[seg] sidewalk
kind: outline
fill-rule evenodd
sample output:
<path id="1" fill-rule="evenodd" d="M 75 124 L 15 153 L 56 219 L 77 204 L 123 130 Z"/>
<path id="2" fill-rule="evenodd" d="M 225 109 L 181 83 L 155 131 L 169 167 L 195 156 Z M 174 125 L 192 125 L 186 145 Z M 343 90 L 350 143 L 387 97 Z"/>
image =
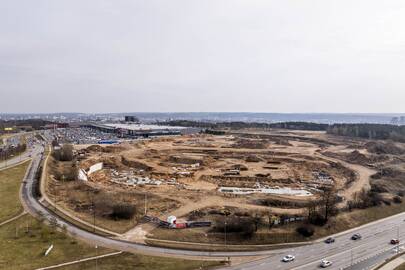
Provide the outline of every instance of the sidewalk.
<path id="1" fill-rule="evenodd" d="M 13 217 L 7 220 L 0 223 L 0 227 L 14 221 L 27 214 L 27 213 L 24 209 L 24 211 L 16 216 Z"/>
<path id="2" fill-rule="evenodd" d="M 401 256 L 384 265 L 383 267 L 379 268 L 379 270 L 393 270 L 402 264 L 405 263 L 405 254 Z"/>
<path id="3" fill-rule="evenodd" d="M 51 266 L 35 269 L 38 270 L 45 270 L 59 268 L 65 266 L 67 266 L 80 263 L 94 260 L 98 259 L 102 259 L 108 257 L 115 256 L 123 253 L 124 252 L 121 251 L 117 252 L 101 255 L 83 259 L 80 259 L 75 261 L 64 263 L 59 264 Z"/>

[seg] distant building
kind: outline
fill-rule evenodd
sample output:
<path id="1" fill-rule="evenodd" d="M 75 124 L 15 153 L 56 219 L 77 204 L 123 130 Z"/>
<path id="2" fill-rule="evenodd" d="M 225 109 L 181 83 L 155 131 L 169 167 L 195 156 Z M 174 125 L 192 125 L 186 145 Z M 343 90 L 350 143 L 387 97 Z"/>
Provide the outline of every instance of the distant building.
<path id="1" fill-rule="evenodd" d="M 135 116 L 125 116 L 125 122 L 138 123 L 139 123 L 139 119 Z"/>
<path id="2" fill-rule="evenodd" d="M 169 126 L 150 125 L 127 123 L 129 124 L 107 123 L 100 124 L 98 123 L 90 123 L 84 126 L 104 132 L 109 133 L 113 133 L 118 134 L 123 137 L 150 137 L 157 136 L 174 135 L 189 134 L 198 133 L 199 129 L 183 127 Z"/>

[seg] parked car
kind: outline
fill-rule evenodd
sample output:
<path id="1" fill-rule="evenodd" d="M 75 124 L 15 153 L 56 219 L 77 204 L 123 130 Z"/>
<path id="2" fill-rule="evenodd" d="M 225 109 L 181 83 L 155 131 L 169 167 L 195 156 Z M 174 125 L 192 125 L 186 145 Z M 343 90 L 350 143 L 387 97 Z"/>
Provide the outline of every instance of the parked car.
<path id="1" fill-rule="evenodd" d="M 326 239 L 325 242 L 325 243 L 330 244 L 335 242 L 335 239 L 331 237 L 330 237 Z"/>
<path id="2" fill-rule="evenodd" d="M 395 245 L 399 244 L 400 240 L 399 242 L 399 239 L 391 239 L 390 243 L 393 245 Z"/>
<path id="3" fill-rule="evenodd" d="M 351 238 L 351 240 L 359 240 L 363 237 L 358 233 L 354 234 Z"/>
<path id="4" fill-rule="evenodd" d="M 282 261 L 285 262 L 291 262 L 295 260 L 295 256 L 291 255 L 286 255 L 288 256 L 283 257 Z"/>
<path id="5" fill-rule="evenodd" d="M 332 262 L 324 259 L 324 260 L 321 261 L 320 267 L 322 268 L 326 268 L 332 265 Z"/>

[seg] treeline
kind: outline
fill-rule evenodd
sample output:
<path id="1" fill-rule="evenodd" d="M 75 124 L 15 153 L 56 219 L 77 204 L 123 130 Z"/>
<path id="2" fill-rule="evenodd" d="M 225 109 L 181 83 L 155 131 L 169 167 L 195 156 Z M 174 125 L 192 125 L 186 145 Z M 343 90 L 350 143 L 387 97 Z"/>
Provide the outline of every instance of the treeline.
<path id="1" fill-rule="evenodd" d="M 157 123 L 162 125 L 177 126 L 194 127 L 204 129 L 209 133 L 216 134 L 216 130 L 233 129 L 242 129 L 251 128 L 268 129 L 275 128 L 282 129 L 297 130 L 320 131 L 327 131 L 328 134 L 343 136 L 356 137 L 369 139 L 390 140 L 401 142 L 405 142 L 405 126 L 401 126 L 386 124 L 332 124 L 334 125 L 305 122 L 292 122 L 270 123 L 244 122 L 211 122 L 182 120 L 172 120 L 174 121 L 161 122 Z"/>
<path id="2" fill-rule="evenodd" d="M 56 161 L 73 161 L 74 157 L 73 145 L 69 144 L 64 144 L 62 147 L 58 146 L 58 148 L 54 147 L 52 154 Z"/>
<path id="3" fill-rule="evenodd" d="M 30 126 L 35 130 L 38 130 L 42 128 L 46 125 L 48 124 L 52 124 L 52 122 L 40 119 L 28 119 L 24 120 L 10 120 L 6 121 L 4 120 L 0 120 L 0 132 L 4 131 L 5 128 L 15 127 Z"/>
<path id="4" fill-rule="evenodd" d="M 179 120 L 172 120 L 174 121 L 161 122 L 157 123 L 162 125 L 177 126 L 194 127 L 211 130 L 216 129 L 233 129 L 256 128 L 266 129 L 271 128 L 276 128 L 296 130 L 301 130 L 324 131 L 330 126 L 327 124 L 322 124 L 307 122 L 293 122 L 271 123 L 245 122 L 207 122 L 201 121 Z"/>
<path id="5" fill-rule="evenodd" d="M 400 126 L 384 124 L 335 124 L 328 127 L 327 132 L 329 134 L 344 136 L 356 137 L 370 139 L 376 139 L 385 140 L 389 139 L 395 141 L 401 142 L 405 142 L 405 126 Z"/>

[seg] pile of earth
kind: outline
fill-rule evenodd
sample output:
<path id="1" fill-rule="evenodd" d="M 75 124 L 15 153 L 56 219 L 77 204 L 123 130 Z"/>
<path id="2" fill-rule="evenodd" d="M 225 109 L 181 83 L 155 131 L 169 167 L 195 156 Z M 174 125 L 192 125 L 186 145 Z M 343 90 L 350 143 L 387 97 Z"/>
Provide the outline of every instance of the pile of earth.
<path id="1" fill-rule="evenodd" d="M 405 172 L 392 167 L 384 167 L 375 174 L 370 177 L 372 178 L 371 185 L 373 190 L 377 192 L 389 192 L 394 194 L 401 191 L 401 192 L 405 190 Z"/>
<path id="2" fill-rule="evenodd" d="M 255 155 L 250 155 L 246 157 L 245 160 L 247 162 L 259 162 L 263 161 L 261 158 Z"/>
<path id="3" fill-rule="evenodd" d="M 257 139 L 246 139 L 240 138 L 231 146 L 232 148 L 247 149 L 265 149 L 269 146 L 269 142 L 267 140 Z"/>
<path id="4" fill-rule="evenodd" d="M 168 160 L 173 163 L 182 164 L 189 164 L 187 165 L 194 164 L 198 164 L 203 165 L 203 159 L 195 157 L 182 155 L 175 155 L 173 156 L 169 156 Z"/>
<path id="5" fill-rule="evenodd" d="M 344 160 L 345 161 L 350 163 L 357 164 L 365 166 L 376 163 L 387 161 L 389 158 L 385 155 L 366 155 L 362 153 L 357 150 L 356 150 L 349 153 L 341 153 L 327 152 L 323 152 L 324 155 L 327 156 Z"/>
<path id="6" fill-rule="evenodd" d="M 96 152 L 111 153 L 115 153 L 120 152 L 124 150 L 125 150 L 125 148 L 120 146 L 109 146 L 103 147 L 99 145 L 92 145 L 86 148 L 87 153 L 88 152 Z"/>
<path id="7" fill-rule="evenodd" d="M 150 166 L 142 162 L 135 160 L 130 159 L 126 157 L 122 156 L 122 164 L 123 164 L 129 167 L 146 171 L 152 171 L 153 168 Z"/>
<path id="8" fill-rule="evenodd" d="M 404 179 L 405 182 L 405 172 L 401 171 L 391 167 L 385 167 L 381 169 L 376 173 L 370 177 L 374 179 L 389 178 Z"/>
<path id="9" fill-rule="evenodd" d="M 379 155 L 383 154 L 400 155 L 405 154 L 405 149 L 390 141 L 386 142 L 370 142 L 365 144 L 366 149 L 371 153 L 377 154 Z"/>

